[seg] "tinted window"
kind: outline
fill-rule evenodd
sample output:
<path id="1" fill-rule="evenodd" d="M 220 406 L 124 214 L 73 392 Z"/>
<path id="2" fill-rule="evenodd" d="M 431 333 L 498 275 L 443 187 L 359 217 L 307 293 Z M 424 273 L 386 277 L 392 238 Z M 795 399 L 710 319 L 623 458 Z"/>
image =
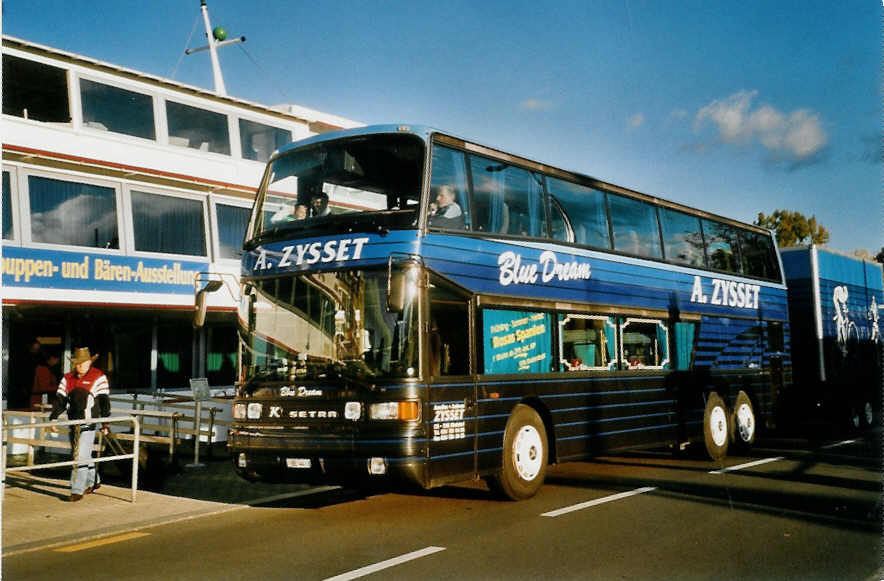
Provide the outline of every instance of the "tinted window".
<path id="1" fill-rule="evenodd" d="M 28 183 L 30 207 L 31 237 L 34 242 L 74 245 L 101 248 L 119 249 L 115 190 L 111 188 L 34 176 L 28 176 Z"/>
<path id="2" fill-rule="evenodd" d="M 462 152 L 436 145 L 433 150 L 431 184 L 429 201 L 430 207 L 428 225 L 434 227 L 453 229 L 470 229 L 470 224 L 465 156 Z M 444 203 L 455 204 L 450 208 L 446 208 Z"/>
<path id="3" fill-rule="evenodd" d="M 549 192 L 561 206 L 567 215 L 572 225 L 574 232 L 574 241 L 579 244 L 601 248 L 610 248 L 610 242 L 604 194 L 597 190 L 554 178 L 547 178 L 547 185 Z"/>
<path id="4" fill-rule="evenodd" d="M 246 120 L 240 119 L 239 124 L 242 158 L 263 162 L 268 161 L 273 152 L 292 140 L 290 131 Z"/>
<path id="5" fill-rule="evenodd" d="M 155 139 L 153 100 L 151 96 L 87 80 L 81 78 L 80 85 L 84 127 L 103 130 L 150 139 Z"/>
<path id="6" fill-rule="evenodd" d="M 166 106 L 169 137 L 170 144 L 183 146 L 195 149 L 230 155 L 230 150 L 227 117 L 221 114 L 178 103 L 167 101 Z"/>
<path id="7" fill-rule="evenodd" d="M 638 256 L 657 258 L 662 258 L 656 212 L 656 207 L 641 201 L 609 193 L 608 196 L 614 240 L 614 249 Z"/>
<path id="8" fill-rule="evenodd" d="M 740 266 L 738 260 L 738 253 L 737 232 L 733 227 L 717 222 L 704 219 L 702 225 L 706 246 L 706 251 L 709 268 L 730 272 L 740 272 Z"/>
<path id="9" fill-rule="evenodd" d="M 68 98 L 67 75 L 64 69 L 35 62 L 8 55 L 2 55 L 2 112 L 9 115 L 47 122 L 71 122 L 70 110 Z"/>
<path id="10" fill-rule="evenodd" d="M 433 376 L 446 375 L 461 375 L 469 373 L 469 333 L 465 331 L 469 327 L 468 303 L 465 298 L 450 291 L 437 282 L 430 286 L 428 293 L 430 308 L 430 328 L 427 338 L 429 367 Z"/>
<path id="11" fill-rule="evenodd" d="M 771 237 L 768 235 L 745 231 L 740 231 L 741 252 L 743 268 L 743 272 L 748 275 L 774 280 L 780 280 L 779 266 Z"/>
<path id="12" fill-rule="evenodd" d="M 666 208 L 659 208 L 665 255 L 668 261 L 691 266 L 704 266 L 704 247 L 699 218 Z"/>
<path id="13" fill-rule="evenodd" d="M 11 193 L 10 173 L 6 171 L 2 171 L 2 237 L 7 240 L 13 238 L 13 219 Z"/>
<path id="14" fill-rule="evenodd" d="M 569 242 L 574 242 L 573 235 L 569 227 L 562 209 L 555 199 L 551 199 L 549 208 L 550 210 L 550 217 L 551 237 L 554 239 Z"/>
<path id="15" fill-rule="evenodd" d="M 668 352 L 668 332 L 666 327 L 661 321 L 637 319 L 626 319 L 621 325 L 621 341 L 623 366 L 628 369 L 657 368 L 667 368 L 669 363 Z"/>
<path id="16" fill-rule="evenodd" d="M 559 315 L 559 335 L 560 371 L 577 371 L 595 369 L 610 369 L 616 365 L 615 336 L 615 328 L 613 319 L 608 317 L 569 314 L 571 315 Z"/>
<path id="17" fill-rule="evenodd" d="M 132 201 L 135 244 L 135 250 L 140 251 L 205 256 L 205 235 L 203 215 L 203 203 L 197 200 L 186 199 L 134 191 L 130 194 Z"/>
<path id="18" fill-rule="evenodd" d="M 473 229 L 481 231 L 535 237 L 546 236 L 546 221 L 543 203 L 543 194 L 540 176 L 523 169 L 498 161 L 471 155 L 471 166 L 473 190 Z"/>
<path id="19" fill-rule="evenodd" d="M 242 255 L 243 240 L 251 212 L 248 208 L 216 204 L 219 243 L 218 258 L 228 258 L 239 259 Z"/>

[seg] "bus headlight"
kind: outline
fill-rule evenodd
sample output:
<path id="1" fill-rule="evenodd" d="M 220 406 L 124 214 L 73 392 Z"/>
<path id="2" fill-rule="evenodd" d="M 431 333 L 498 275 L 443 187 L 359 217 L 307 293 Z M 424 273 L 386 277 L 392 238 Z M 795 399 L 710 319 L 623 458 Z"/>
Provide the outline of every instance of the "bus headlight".
<path id="1" fill-rule="evenodd" d="M 419 402 L 413 401 L 402 401 L 400 402 L 390 402 L 374 403 L 369 406 L 369 418 L 376 420 L 416 420 L 420 418 L 420 407 Z"/>
<path id="2" fill-rule="evenodd" d="M 344 409 L 344 415 L 346 419 L 354 421 L 360 419 L 362 412 L 362 404 L 359 402 L 355 402 L 351 401 L 346 403 Z"/>
<path id="3" fill-rule="evenodd" d="M 243 403 L 237 403 L 233 405 L 233 409 L 232 411 L 234 419 L 246 419 L 246 405 Z"/>
<path id="4" fill-rule="evenodd" d="M 262 403 L 249 403 L 247 409 L 247 415 L 248 419 L 258 419 L 261 417 L 262 409 Z"/>

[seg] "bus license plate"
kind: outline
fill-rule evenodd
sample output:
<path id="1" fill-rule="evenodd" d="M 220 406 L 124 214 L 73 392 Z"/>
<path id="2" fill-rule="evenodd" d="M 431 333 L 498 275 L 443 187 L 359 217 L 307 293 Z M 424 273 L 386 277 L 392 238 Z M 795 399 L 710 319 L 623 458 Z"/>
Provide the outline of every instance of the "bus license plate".
<path id="1" fill-rule="evenodd" d="M 311 459 L 307 458 L 286 458 L 286 465 L 288 468 L 305 469 L 311 468 L 312 464 Z"/>

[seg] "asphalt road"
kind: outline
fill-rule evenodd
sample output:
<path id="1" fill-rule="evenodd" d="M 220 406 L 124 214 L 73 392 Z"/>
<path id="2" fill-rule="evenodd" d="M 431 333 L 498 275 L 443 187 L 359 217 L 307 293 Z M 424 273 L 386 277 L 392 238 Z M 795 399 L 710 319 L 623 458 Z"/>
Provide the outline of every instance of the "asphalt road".
<path id="1" fill-rule="evenodd" d="M 537 497 L 518 503 L 495 500 L 481 483 L 468 483 L 415 493 L 385 493 L 366 497 L 353 490 L 326 491 L 208 517 L 162 525 L 109 539 L 102 545 L 76 545 L 14 555 L 3 560 L 3 579 L 352 579 L 366 576 L 377 579 L 882 579 L 880 430 L 851 442 L 828 441 L 810 448 L 806 442 L 764 441 L 749 455 L 729 458 L 719 467 L 698 457 L 674 458 L 664 451 L 638 452 L 553 467 Z"/>

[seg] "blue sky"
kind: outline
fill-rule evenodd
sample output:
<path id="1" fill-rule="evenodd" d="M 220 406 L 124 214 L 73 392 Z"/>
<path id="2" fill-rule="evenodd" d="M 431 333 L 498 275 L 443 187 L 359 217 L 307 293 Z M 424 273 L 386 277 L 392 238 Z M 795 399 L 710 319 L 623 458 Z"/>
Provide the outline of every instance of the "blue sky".
<path id="1" fill-rule="evenodd" d="M 846 251 L 864 247 L 875 252 L 884 245 L 884 196 L 882 192 L 882 5 L 875 0 L 819 1 L 639 1 L 333 2 L 208 0 L 212 22 L 248 39 L 244 47 L 228 46 L 219 52 L 229 95 L 268 104 L 294 103 L 368 123 L 418 123 L 434 126 L 483 143 L 658 196 L 745 221 L 780 207 L 815 216 L 831 232 L 830 248 Z M 141 2 L 61 0 L 4 0 L 2 33 L 211 89 L 213 85 L 207 52 L 180 58 L 199 13 L 199 0 L 153 0 Z M 200 21 L 189 46 L 205 44 Z"/>

